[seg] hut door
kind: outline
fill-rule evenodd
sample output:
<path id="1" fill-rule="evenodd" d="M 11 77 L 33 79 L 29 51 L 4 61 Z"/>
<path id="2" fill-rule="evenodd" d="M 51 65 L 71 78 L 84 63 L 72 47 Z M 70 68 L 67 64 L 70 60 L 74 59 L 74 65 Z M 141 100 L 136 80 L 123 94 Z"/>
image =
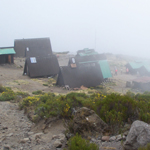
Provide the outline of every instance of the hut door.
<path id="1" fill-rule="evenodd" d="M 8 63 L 11 63 L 11 55 L 8 55 Z"/>

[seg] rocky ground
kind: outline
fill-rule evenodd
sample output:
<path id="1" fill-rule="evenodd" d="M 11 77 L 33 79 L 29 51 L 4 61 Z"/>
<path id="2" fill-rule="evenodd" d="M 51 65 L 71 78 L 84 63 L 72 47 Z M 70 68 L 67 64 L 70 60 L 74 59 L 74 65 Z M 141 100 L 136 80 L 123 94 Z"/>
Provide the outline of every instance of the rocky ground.
<path id="1" fill-rule="evenodd" d="M 44 131 L 43 128 L 44 122 L 41 122 L 36 125 L 30 121 L 28 119 L 26 115 L 22 110 L 19 110 L 17 103 L 7 102 L 0 102 L 0 149 L 3 150 L 58 150 L 62 150 L 65 145 L 66 141 L 65 134 L 64 136 L 65 129 L 61 120 L 56 120 L 50 123 Z M 52 86 L 44 86 L 43 84 L 47 83 L 49 79 L 47 78 L 43 78 L 31 79 L 26 76 L 22 76 L 24 63 L 24 60 L 20 58 L 15 58 L 15 65 L 8 65 L 10 64 L 0 66 L 0 84 L 11 87 L 15 91 L 22 91 L 27 92 L 31 95 L 33 91 L 40 90 L 45 92 L 49 92 L 62 93 L 60 94 L 71 92 L 60 87 Z M 125 140 L 119 135 L 111 137 L 107 136 L 101 137 L 94 137 L 90 138 L 91 142 L 96 142 L 99 146 L 100 150 L 109 149 L 123 150 L 122 143 L 121 141 Z M 112 78 L 116 85 L 115 86 L 108 83 L 107 87 L 117 92 L 124 93 L 130 89 L 125 86 L 127 81 L 136 78 L 136 76 L 122 74 L 118 71 L 118 75 Z M 68 60 L 70 56 L 63 55 L 58 57 L 59 63 L 61 65 L 67 65 Z M 111 67 L 111 68 L 113 72 L 113 67 Z"/>
<path id="2" fill-rule="evenodd" d="M 0 102 L 0 149 L 3 150 L 62 150 L 66 143 L 66 138 L 64 133 L 65 129 L 61 120 L 57 120 L 50 123 L 47 129 L 43 131 L 43 127 L 44 123 L 42 122 L 37 125 L 36 125 L 30 121 L 29 120 L 22 110 L 18 110 L 18 106 L 16 103 L 8 102 Z M 110 137 L 108 136 L 98 137 L 94 137 L 90 138 L 91 142 L 93 142 L 99 145 L 100 150 L 108 149 L 112 149 L 121 150 L 123 149 L 121 142 L 122 138 L 120 134 L 117 136 Z"/>
<path id="3" fill-rule="evenodd" d="M 54 138 L 55 136 L 53 135 L 58 135 L 64 132 L 64 130 L 63 123 L 59 120 L 56 121 L 49 125 L 48 129 L 46 130 L 46 134 L 42 132 L 42 131 L 41 127 L 37 128 L 34 123 L 31 122 L 24 113 L 24 112 L 19 110 L 17 104 L 9 102 L 0 102 L 0 149 L 5 150 L 51 150 L 56 149 L 54 146 L 58 143 L 54 143 L 55 141 L 58 137 Z M 63 133 L 62 136 L 61 140 L 62 140 L 66 141 Z"/>

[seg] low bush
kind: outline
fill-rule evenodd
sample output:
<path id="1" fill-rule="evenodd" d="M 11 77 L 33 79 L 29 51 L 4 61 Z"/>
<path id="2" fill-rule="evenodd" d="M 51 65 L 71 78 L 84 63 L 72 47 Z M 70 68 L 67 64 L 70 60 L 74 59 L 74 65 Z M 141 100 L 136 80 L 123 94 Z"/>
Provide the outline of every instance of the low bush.
<path id="1" fill-rule="evenodd" d="M 99 150 L 99 148 L 96 144 L 92 143 L 91 143 L 87 140 L 83 139 L 80 135 L 76 134 L 75 136 L 70 139 L 69 138 L 68 146 L 68 150 Z"/>
<path id="2" fill-rule="evenodd" d="M 26 97 L 29 96 L 29 93 L 25 92 L 17 91 L 19 92 L 16 92 L 17 97 L 18 96 L 22 96 L 20 97 L 24 98 Z"/>
<path id="3" fill-rule="evenodd" d="M 149 143 L 144 147 L 141 147 L 137 150 L 150 150 L 150 143 Z"/>
<path id="4" fill-rule="evenodd" d="M 123 95 L 122 95 L 115 93 L 105 95 L 101 93 L 96 93 L 91 95 L 87 95 L 84 93 L 75 93 L 73 92 L 66 95 L 61 95 L 55 96 L 55 94 L 51 93 L 44 93 L 46 94 L 31 97 L 27 97 L 23 100 L 21 104 L 22 108 L 26 108 L 30 109 L 30 107 L 34 108 L 35 114 L 41 118 L 42 119 L 47 119 L 47 118 L 56 116 L 62 118 L 72 118 L 74 111 L 75 110 L 80 107 L 85 107 L 89 108 L 93 110 L 109 125 L 113 133 L 117 129 L 122 128 L 125 123 L 132 123 L 133 121 L 138 119 L 144 121 L 148 123 L 150 123 L 150 97 L 149 93 L 141 94 L 136 94 L 136 95 L 131 92 L 127 92 L 127 94 Z"/>
<path id="5" fill-rule="evenodd" d="M 37 95 L 43 94 L 45 93 L 40 90 L 36 90 L 38 91 L 33 91 L 32 94 Z"/>
<path id="6" fill-rule="evenodd" d="M 7 101 L 14 100 L 16 97 L 15 91 L 14 93 L 10 88 L 5 88 L 5 90 L 1 93 L 0 97 L 0 101 Z"/>

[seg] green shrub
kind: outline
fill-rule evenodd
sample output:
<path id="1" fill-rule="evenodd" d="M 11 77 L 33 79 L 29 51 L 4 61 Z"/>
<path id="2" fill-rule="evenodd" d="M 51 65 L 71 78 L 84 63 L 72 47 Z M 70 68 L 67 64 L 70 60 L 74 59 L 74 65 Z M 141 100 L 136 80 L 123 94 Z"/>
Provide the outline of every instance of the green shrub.
<path id="1" fill-rule="evenodd" d="M 139 150 L 150 150 L 150 143 L 148 143 L 145 147 L 141 147 L 137 149 Z"/>
<path id="2" fill-rule="evenodd" d="M 76 134 L 76 136 L 75 136 L 70 139 L 69 138 L 68 146 L 68 150 L 99 150 L 99 148 L 96 144 L 92 143 L 91 143 L 87 140 L 83 139 L 80 135 Z"/>
<path id="3" fill-rule="evenodd" d="M 15 93 L 17 94 L 15 95 L 22 96 L 22 98 L 24 98 L 30 95 L 28 94 L 30 93 L 24 92 L 19 91 Z"/>
<path id="4" fill-rule="evenodd" d="M 43 94 L 45 93 L 40 90 L 36 90 L 38 91 L 33 91 L 32 94 L 37 95 Z"/>
<path id="5" fill-rule="evenodd" d="M 35 96 L 33 97 L 29 96 L 25 98 L 24 98 L 20 105 L 21 110 L 22 108 L 26 108 L 32 106 L 36 106 L 39 101 L 39 97 Z"/>
<path id="6" fill-rule="evenodd" d="M 47 86 L 49 85 L 45 83 L 44 85 L 43 83 L 43 86 Z"/>
<path id="7" fill-rule="evenodd" d="M 0 101 L 7 101 L 14 100 L 16 98 L 16 94 L 9 88 L 5 88 L 4 92 L 1 93 L 0 97 Z"/>

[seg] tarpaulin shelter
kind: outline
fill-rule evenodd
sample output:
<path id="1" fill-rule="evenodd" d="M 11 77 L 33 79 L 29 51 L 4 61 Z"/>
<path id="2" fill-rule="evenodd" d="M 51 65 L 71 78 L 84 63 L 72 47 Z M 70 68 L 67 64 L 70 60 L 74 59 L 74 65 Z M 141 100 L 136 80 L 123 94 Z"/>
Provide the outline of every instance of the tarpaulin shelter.
<path id="1" fill-rule="evenodd" d="M 26 74 L 31 77 L 41 77 L 45 76 L 45 77 L 49 76 L 53 76 L 57 74 L 58 74 L 59 70 L 59 66 L 58 61 L 55 55 L 49 55 L 51 56 L 43 57 L 30 57 L 26 58 L 25 63 L 24 70 L 23 74 Z"/>
<path id="2" fill-rule="evenodd" d="M 130 62 L 126 64 L 126 68 L 130 69 L 129 70 L 129 73 L 133 74 L 137 73 L 142 66 L 143 66 L 143 62 Z"/>
<path id="3" fill-rule="evenodd" d="M 64 66 L 60 67 L 60 69 L 58 77 L 57 82 L 56 84 L 62 86 L 69 85 L 70 88 L 74 88 L 81 87 L 82 85 L 86 87 L 93 87 L 101 84 L 99 83 L 102 83 L 103 79 L 102 73 L 99 66 L 97 65 L 95 66 L 80 66 L 76 68 L 72 68 L 69 66 Z"/>
<path id="4" fill-rule="evenodd" d="M 21 57 L 26 57 L 25 62 L 24 68 L 23 75 L 27 75 L 26 74 L 31 77 L 35 77 L 52 76 L 58 74 L 59 70 L 59 66 L 57 58 L 55 55 L 53 55 L 51 46 L 49 38 L 36 38 L 32 39 L 25 39 L 15 40 L 14 45 L 16 52 L 16 56 Z"/>
<path id="5" fill-rule="evenodd" d="M 42 56 L 40 57 L 44 56 L 53 54 L 52 53 L 52 50 L 50 40 L 49 38 L 32 38 L 30 39 L 16 39 L 14 42 L 14 49 L 16 53 L 15 57 L 31 57 L 35 56 L 33 57 Z"/>
<path id="6" fill-rule="evenodd" d="M 61 67 L 59 73 L 58 77 L 57 82 L 56 84 L 61 86 L 68 85 L 72 88 L 84 86 L 89 87 L 100 85 L 104 80 L 105 79 L 112 77 L 108 62 L 107 63 L 106 56 L 103 54 L 99 54 L 96 52 L 92 50 L 92 51 L 88 49 L 88 53 L 84 48 L 84 51 L 81 51 L 83 50 L 78 51 L 76 56 L 69 59 L 68 66 Z M 89 55 L 84 55 L 84 52 L 87 54 Z M 83 53 L 82 54 L 82 55 L 79 54 Z"/>
<path id="7" fill-rule="evenodd" d="M 4 47 L 0 48 L 0 64 L 10 63 L 14 63 L 14 56 L 15 52 L 13 47 Z"/>
<path id="8" fill-rule="evenodd" d="M 134 74 L 136 74 L 138 72 L 141 76 L 145 76 L 148 75 L 149 77 L 150 73 L 150 63 L 146 61 L 144 62 L 130 62 L 126 65 L 126 69 L 127 67 L 129 69 L 129 73 Z"/>

